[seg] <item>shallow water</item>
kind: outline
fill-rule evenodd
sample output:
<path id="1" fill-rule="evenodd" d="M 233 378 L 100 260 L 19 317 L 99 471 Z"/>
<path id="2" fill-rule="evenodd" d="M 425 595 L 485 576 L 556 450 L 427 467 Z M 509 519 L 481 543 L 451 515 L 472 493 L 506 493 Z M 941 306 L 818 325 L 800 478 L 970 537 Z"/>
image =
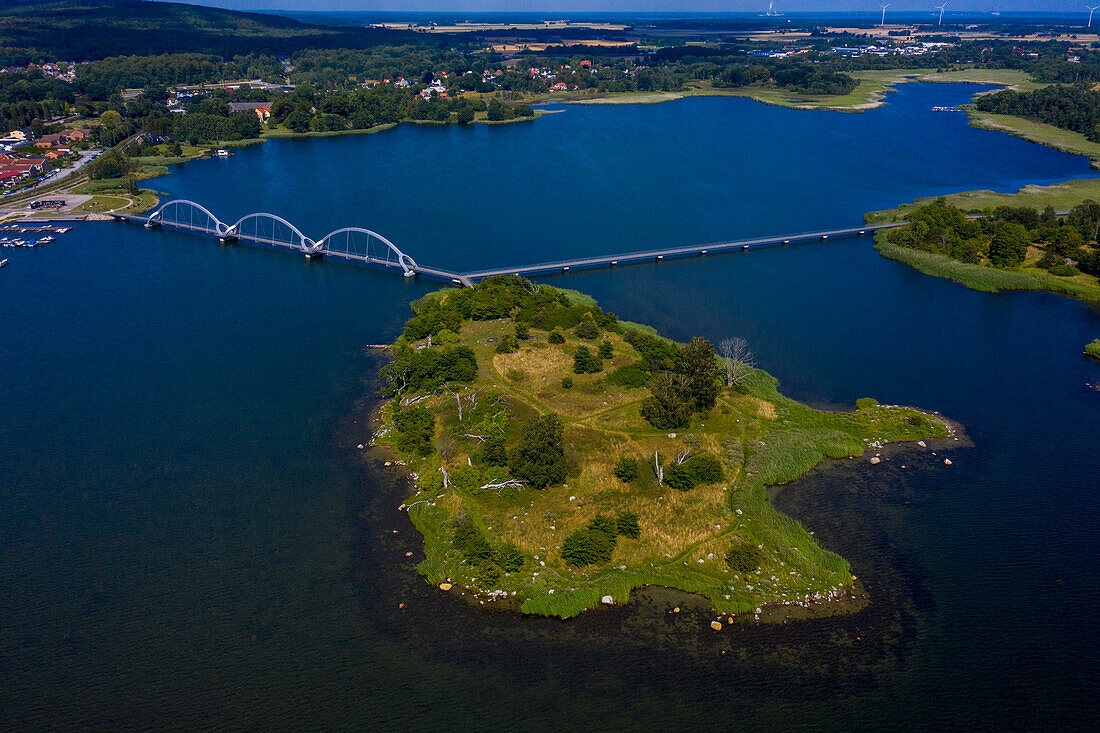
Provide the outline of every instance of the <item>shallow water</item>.
<path id="1" fill-rule="evenodd" d="M 860 460 L 832 463 L 780 492 L 775 502 L 851 561 L 873 601 L 855 616 L 711 632 L 704 611 L 670 616 L 668 592 L 646 591 L 638 603 L 562 621 L 484 612 L 427 586 L 414 574 L 421 544 L 398 506 L 404 491 L 397 477 L 359 454 L 378 358 L 360 347 L 394 338 L 407 315 L 407 302 L 436 286 L 383 273 L 124 225 L 87 223 L 47 247 L 16 253 L 0 275 L 0 446 L 0 711 L 14 728 L 489 726 L 751 728 L 1039 728 L 1080 724 L 1095 712 L 1097 498 L 1095 472 L 1100 368 L 1079 353 L 1100 331 L 1100 309 L 1043 293 L 980 294 L 878 257 L 863 239 L 579 273 L 546 281 L 591 293 L 621 317 L 652 324 L 671 337 L 744 335 L 788 395 L 817 403 L 850 404 L 860 396 L 936 409 L 964 424 L 975 446 L 952 452 L 952 467 L 927 454 L 899 456 L 876 468 Z M 973 87 L 905 86 L 888 107 L 865 115 L 794 112 L 736 100 L 707 99 L 655 106 L 576 108 L 527 124 L 475 129 L 403 127 L 381 135 L 267 143 L 224 159 L 192 163 L 154 184 L 232 215 L 263 208 L 281 213 L 313 233 L 365 221 L 431 265 L 542 258 L 561 249 L 601 251 L 850 224 L 865 211 L 941 190 L 998 188 L 1090 175 L 1084 160 L 965 126 L 961 116 L 925 110 L 965 100 Z M 747 140 L 774 140 L 768 156 Z"/>

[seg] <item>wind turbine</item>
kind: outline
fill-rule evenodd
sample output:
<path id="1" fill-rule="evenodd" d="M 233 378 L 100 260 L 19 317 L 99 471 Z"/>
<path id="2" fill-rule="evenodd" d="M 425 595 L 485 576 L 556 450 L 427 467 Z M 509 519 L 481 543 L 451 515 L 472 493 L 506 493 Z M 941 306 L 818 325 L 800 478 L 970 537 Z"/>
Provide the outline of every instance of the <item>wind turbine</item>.
<path id="1" fill-rule="evenodd" d="M 882 9 L 882 19 L 880 23 L 880 27 L 884 26 L 885 12 L 886 8 L 888 8 L 890 4 L 879 4 Z"/>
<path id="2" fill-rule="evenodd" d="M 1094 6 L 1092 7 L 1088 6 L 1084 6 L 1091 11 L 1090 12 L 1087 28 L 1091 28 L 1091 24 L 1093 13 L 1096 9 L 1100 8 L 1100 6 Z"/>
<path id="3" fill-rule="evenodd" d="M 942 20 L 945 6 L 947 5 L 945 1 L 941 6 L 936 6 L 940 12 L 938 25 L 942 26 Z"/>

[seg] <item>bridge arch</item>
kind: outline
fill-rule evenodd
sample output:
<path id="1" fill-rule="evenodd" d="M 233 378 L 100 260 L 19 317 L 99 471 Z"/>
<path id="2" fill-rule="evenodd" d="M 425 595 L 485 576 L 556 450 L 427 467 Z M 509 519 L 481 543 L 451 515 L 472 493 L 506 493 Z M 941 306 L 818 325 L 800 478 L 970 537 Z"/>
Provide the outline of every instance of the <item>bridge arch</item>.
<path id="1" fill-rule="evenodd" d="M 294 244 L 309 255 L 321 249 L 320 244 L 309 238 L 293 224 L 280 216 L 264 212 L 255 212 L 243 217 L 226 229 L 226 233 L 239 236 L 241 225 L 250 220 L 270 220 L 281 224 L 286 227 L 298 237 L 298 242 Z"/>
<path id="2" fill-rule="evenodd" d="M 172 208 L 190 207 L 199 211 L 206 215 L 214 224 L 214 230 L 219 236 L 224 234 L 230 229 L 221 220 L 201 204 L 189 200 L 177 199 L 173 199 L 163 204 L 150 214 L 148 220 L 153 223 L 164 223 L 164 212 Z M 169 221 L 169 224 L 178 223 Z"/>
<path id="3" fill-rule="evenodd" d="M 396 255 L 397 261 L 405 273 L 413 272 L 419 267 L 413 258 L 403 252 L 395 245 L 386 238 L 374 231 L 358 227 L 346 227 L 331 232 L 316 242 L 316 247 L 319 251 L 328 248 L 334 236 L 347 233 L 359 233 L 379 241 L 391 252 Z"/>

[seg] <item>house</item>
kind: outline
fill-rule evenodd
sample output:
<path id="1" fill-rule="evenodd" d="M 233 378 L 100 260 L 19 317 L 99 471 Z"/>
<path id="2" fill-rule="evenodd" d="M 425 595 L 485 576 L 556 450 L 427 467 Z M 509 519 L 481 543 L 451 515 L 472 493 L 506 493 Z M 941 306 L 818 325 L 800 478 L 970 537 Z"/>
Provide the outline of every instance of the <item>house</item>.
<path id="1" fill-rule="evenodd" d="M 74 128 L 61 133 L 64 137 L 66 142 L 75 142 L 84 140 L 88 138 L 90 134 L 90 130 L 81 128 Z"/>
<path id="2" fill-rule="evenodd" d="M 32 140 L 33 136 L 28 129 L 24 128 L 13 130 L 6 135 L 6 139 L 9 139 L 21 142 L 26 142 Z"/>
<path id="3" fill-rule="evenodd" d="M 44 153 L 44 158 L 51 160 L 56 160 L 64 157 L 70 154 L 71 150 L 67 148 L 55 148 Z"/>
<path id="4" fill-rule="evenodd" d="M 232 112 L 249 111 L 254 111 L 260 108 L 266 108 L 270 111 L 271 102 L 230 102 L 229 107 Z"/>
<path id="5" fill-rule="evenodd" d="M 270 107 L 266 106 L 257 107 L 254 111 L 262 124 L 266 124 L 269 120 L 271 115 L 271 111 Z"/>
<path id="6" fill-rule="evenodd" d="M 35 141 L 35 146 L 41 148 L 53 148 L 68 140 L 63 133 L 53 133 L 51 134 L 45 135 Z"/>

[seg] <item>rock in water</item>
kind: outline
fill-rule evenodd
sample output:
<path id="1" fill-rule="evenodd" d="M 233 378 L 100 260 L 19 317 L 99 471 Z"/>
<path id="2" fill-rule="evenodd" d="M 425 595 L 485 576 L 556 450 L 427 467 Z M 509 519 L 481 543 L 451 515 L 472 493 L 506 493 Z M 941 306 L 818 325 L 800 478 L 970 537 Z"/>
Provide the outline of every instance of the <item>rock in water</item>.
<path id="1" fill-rule="evenodd" d="M 710 624 L 711 628 L 715 630 L 721 630 L 723 627 L 721 622 L 719 621 L 712 621 Z"/>
<path id="2" fill-rule="evenodd" d="M 949 459 L 945 458 L 943 462 L 944 464 L 948 466 L 952 465 L 952 461 Z"/>
<path id="3" fill-rule="evenodd" d="M 448 591 L 451 589 L 452 585 L 451 583 L 444 582 L 439 585 L 439 588 L 444 591 Z"/>
<path id="4" fill-rule="evenodd" d="M 601 603 L 606 604 L 611 604 L 615 601 L 611 595 L 606 595 L 601 598 Z"/>
<path id="5" fill-rule="evenodd" d="M 873 465 L 877 465 L 882 460 L 877 456 L 870 458 L 870 463 Z"/>

